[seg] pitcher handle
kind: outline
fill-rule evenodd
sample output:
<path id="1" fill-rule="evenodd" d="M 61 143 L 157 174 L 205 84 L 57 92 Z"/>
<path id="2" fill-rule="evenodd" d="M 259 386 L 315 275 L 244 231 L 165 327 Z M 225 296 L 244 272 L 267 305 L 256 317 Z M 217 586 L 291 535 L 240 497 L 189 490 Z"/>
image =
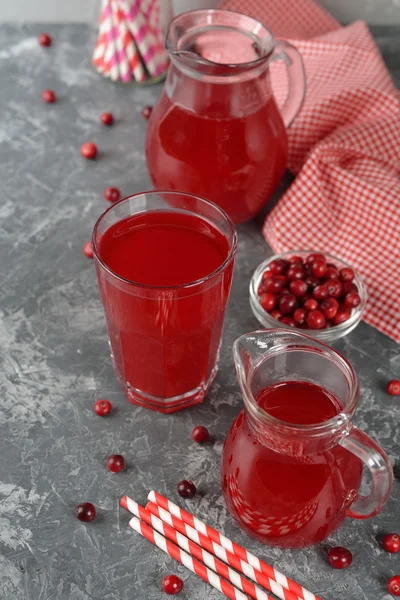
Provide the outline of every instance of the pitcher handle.
<path id="1" fill-rule="evenodd" d="M 283 60 L 287 67 L 289 89 L 287 97 L 284 103 L 280 108 L 281 115 L 285 124 L 286 128 L 290 127 L 301 108 L 305 98 L 306 90 L 306 77 L 304 63 L 300 53 L 297 48 L 288 42 L 281 40 L 277 40 L 274 52 L 271 58 L 271 62 L 279 60 Z"/>
<path id="2" fill-rule="evenodd" d="M 389 458 L 381 447 L 371 438 L 364 432 L 353 426 L 348 435 L 341 438 L 339 443 L 350 452 L 359 458 L 363 463 L 370 470 L 372 478 L 371 490 L 369 494 L 365 496 L 358 496 L 348 509 L 346 509 L 346 516 L 359 519 L 364 519 L 372 517 L 379 513 L 389 498 L 393 481 L 393 470 Z"/>

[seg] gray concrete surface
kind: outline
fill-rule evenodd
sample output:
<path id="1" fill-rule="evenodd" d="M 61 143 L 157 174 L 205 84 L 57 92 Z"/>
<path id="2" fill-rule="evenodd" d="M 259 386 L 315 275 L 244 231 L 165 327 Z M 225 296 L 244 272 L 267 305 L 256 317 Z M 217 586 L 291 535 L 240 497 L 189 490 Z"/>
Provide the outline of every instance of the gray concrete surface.
<path id="1" fill-rule="evenodd" d="M 146 123 L 139 114 L 143 106 L 154 103 L 161 89 L 113 85 L 97 76 L 90 66 L 85 26 L 49 26 L 55 45 L 45 50 L 36 44 L 39 27 L 0 27 L 0 166 L 1 195 L 0 226 L 0 600 L 161 600 L 160 579 L 170 572 L 177 572 L 186 581 L 181 600 L 217 600 L 222 596 L 127 529 L 128 515 L 118 510 L 118 499 L 126 492 L 142 503 L 152 487 L 176 499 L 176 482 L 186 477 L 198 484 L 199 496 L 185 503 L 189 509 L 327 600 L 389 600 L 386 584 L 391 575 L 400 572 L 400 555 L 387 555 L 377 541 L 383 534 L 400 528 L 400 480 L 395 483 L 391 499 L 382 514 L 370 521 L 348 521 L 327 542 L 349 547 L 355 560 L 347 571 L 335 571 L 327 564 L 325 544 L 301 551 L 271 549 L 245 537 L 226 512 L 219 481 L 219 463 L 225 435 L 242 405 L 231 359 L 231 344 L 237 336 L 258 327 L 248 304 L 248 282 L 253 270 L 270 252 L 260 233 L 261 219 L 240 227 L 238 259 L 226 323 L 220 371 L 208 398 L 202 405 L 168 417 L 130 406 L 117 385 L 112 369 L 93 263 L 80 252 L 97 217 L 107 206 L 101 195 L 105 187 L 116 184 L 125 195 L 150 188 L 143 152 Z M 355 421 L 384 446 L 394 463 L 400 459 L 400 400 L 385 394 L 385 381 L 400 375 L 399 346 L 363 323 L 337 346 L 356 367 L 361 383 L 361 402 Z M 397 29 L 373 29 L 398 86 L 400 82 L 400 42 Z M 73 517 L 75 504 L 87 500 L 96 504 L 99 517 L 87 526 Z M 123 453 L 129 464 L 127 472 L 114 475 L 105 470 L 105 458 L 112 453 Z M 197 424 L 207 425 L 214 437 L 213 443 L 202 447 L 191 443 L 191 429 Z M 116 409 L 107 420 L 95 416 L 92 405 L 100 397 L 110 398 Z M 91 139 L 99 145 L 99 157 L 93 162 L 83 160 L 78 152 L 82 143 Z M 59 96 L 56 105 L 46 105 L 40 99 L 41 90 L 51 86 Z M 103 110 L 112 110 L 116 118 L 115 126 L 106 129 L 97 119 Z"/>

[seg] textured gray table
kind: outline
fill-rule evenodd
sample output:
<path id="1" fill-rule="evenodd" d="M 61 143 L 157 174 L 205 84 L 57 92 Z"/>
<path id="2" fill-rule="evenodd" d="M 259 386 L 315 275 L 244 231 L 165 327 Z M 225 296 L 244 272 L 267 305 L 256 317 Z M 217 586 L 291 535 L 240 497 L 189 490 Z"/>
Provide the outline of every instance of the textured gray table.
<path id="1" fill-rule="evenodd" d="M 140 115 L 142 106 L 154 103 L 160 88 L 138 89 L 113 85 L 99 78 L 90 67 L 86 28 L 78 26 L 48 27 L 56 40 L 50 49 L 39 48 L 35 38 L 41 27 L 20 28 L 3 25 L 0 30 L 0 177 L 2 188 L 0 211 L 0 353 L 1 359 L 0 436 L 0 600 L 157 600 L 163 597 L 159 583 L 164 574 L 177 571 L 186 581 L 182 599 L 221 598 L 216 592 L 127 529 L 128 515 L 118 510 L 118 500 L 125 491 L 144 503 L 148 489 L 155 488 L 176 498 L 175 485 L 181 478 L 192 478 L 201 493 L 188 507 L 258 554 L 278 564 L 281 570 L 319 593 L 326 600 L 341 599 L 372 600 L 388 598 L 386 583 L 390 576 L 400 572 L 400 555 L 388 556 L 376 542 L 380 535 L 400 527 L 400 481 L 395 482 L 392 497 L 382 515 L 366 522 L 347 521 L 329 542 L 349 547 L 355 556 L 352 567 L 342 572 L 330 569 L 323 545 L 302 551 L 285 551 L 263 547 L 242 534 L 227 513 L 220 491 L 219 466 L 224 436 L 242 404 L 231 361 L 231 343 L 240 334 L 258 327 L 248 307 L 247 281 L 256 265 L 270 253 L 260 234 L 260 221 L 241 227 L 236 273 L 227 317 L 220 373 L 204 405 L 167 417 L 128 405 L 113 376 L 93 265 L 80 252 L 89 235 L 94 221 L 106 206 L 101 194 L 108 185 L 117 185 L 126 194 L 150 188 L 142 150 L 146 126 Z M 384 393 L 384 383 L 400 373 L 399 347 L 363 323 L 338 346 L 356 367 L 361 381 L 362 396 L 356 422 L 384 445 L 394 462 L 400 455 L 400 401 Z M 400 83 L 400 31 L 377 28 L 374 32 L 395 79 Z M 86 499 L 98 507 L 98 518 L 87 526 L 76 520 L 72 509 Z M 204 424 L 215 434 L 215 443 L 201 447 L 192 443 L 190 435 L 193 425 Z M 116 475 L 109 473 L 103 463 L 110 453 L 122 453 L 128 459 L 129 471 Z M 93 414 L 93 402 L 100 397 L 108 397 L 116 407 L 111 418 L 102 419 Z M 101 150 L 97 161 L 84 161 L 78 153 L 81 143 L 93 139 Z M 98 124 L 98 115 L 110 108 L 118 119 L 111 129 Z M 54 106 L 40 101 L 41 90 L 51 86 L 60 98 Z"/>

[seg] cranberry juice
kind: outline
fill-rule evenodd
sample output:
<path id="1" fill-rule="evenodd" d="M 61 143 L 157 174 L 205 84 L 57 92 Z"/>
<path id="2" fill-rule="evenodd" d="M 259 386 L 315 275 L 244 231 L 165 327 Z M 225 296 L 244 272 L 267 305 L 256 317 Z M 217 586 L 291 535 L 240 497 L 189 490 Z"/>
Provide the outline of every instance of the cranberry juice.
<path id="1" fill-rule="evenodd" d="M 257 85 L 262 89 L 264 84 L 260 81 L 236 86 L 200 83 L 187 78 L 170 99 L 165 89 L 153 112 L 148 127 L 146 149 L 147 162 L 152 180 L 156 188 L 189 192 L 211 200 L 224 209 L 236 223 L 248 220 L 260 211 L 277 187 L 285 170 L 287 158 L 287 142 L 286 131 L 272 93 L 260 96 Z"/>
<path id="2" fill-rule="evenodd" d="M 177 397 L 198 389 L 199 396 L 213 375 L 217 358 L 226 304 L 230 287 L 233 263 L 211 278 L 204 280 L 224 263 L 229 253 L 229 244 L 225 235 L 209 222 L 192 213 L 169 210 L 155 210 L 136 214 L 112 225 L 102 236 L 99 243 L 99 254 L 103 262 L 117 277 L 98 268 L 99 282 L 107 323 L 115 370 L 122 386 L 126 389 L 129 400 L 162 409 L 156 400 Z"/>
<path id="3" fill-rule="evenodd" d="M 262 434 L 268 426 L 260 422 L 255 422 L 243 410 L 233 425 L 225 443 L 222 468 L 224 495 L 230 510 L 242 528 L 265 543 L 287 547 L 303 547 L 319 542 L 339 526 L 345 517 L 345 510 L 354 499 L 360 485 L 362 473 L 362 465 L 358 458 L 339 445 L 307 450 L 307 442 L 303 442 L 303 452 L 289 452 L 299 442 L 295 432 L 282 434 L 272 442 L 270 436 Z M 261 391 L 256 399 L 261 409 L 277 419 L 293 425 L 314 425 L 325 422 L 334 417 L 342 410 L 339 401 L 322 388 L 309 382 L 291 381 L 273 385 Z"/>

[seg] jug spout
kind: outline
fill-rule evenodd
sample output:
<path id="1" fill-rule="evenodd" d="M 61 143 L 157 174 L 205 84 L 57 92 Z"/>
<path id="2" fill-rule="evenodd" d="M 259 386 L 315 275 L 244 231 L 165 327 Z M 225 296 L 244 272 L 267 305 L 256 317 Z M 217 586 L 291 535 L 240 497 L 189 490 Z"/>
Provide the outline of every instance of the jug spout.
<path id="1" fill-rule="evenodd" d="M 278 344 L 280 339 L 275 330 L 259 330 L 243 335 L 234 342 L 233 349 L 233 358 L 238 381 L 243 393 L 249 390 L 249 383 L 252 374 L 256 371 L 258 367 L 264 359 L 269 350 Z"/>

